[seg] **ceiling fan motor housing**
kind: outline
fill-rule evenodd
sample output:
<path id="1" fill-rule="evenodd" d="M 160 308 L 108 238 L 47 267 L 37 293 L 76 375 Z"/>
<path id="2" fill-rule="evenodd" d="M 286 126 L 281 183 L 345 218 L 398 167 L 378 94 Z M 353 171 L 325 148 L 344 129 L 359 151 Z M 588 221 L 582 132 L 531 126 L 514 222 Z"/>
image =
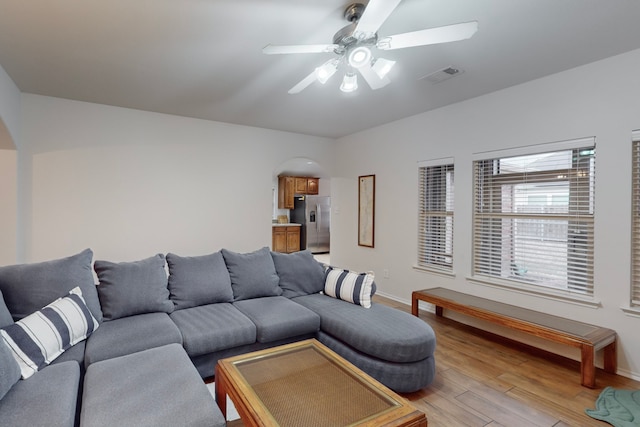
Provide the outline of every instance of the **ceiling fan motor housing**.
<path id="1" fill-rule="evenodd" d="M 351 23 L 336 32 L 333 38 L 333 43 L 340 46 L 334 51 L 338 54 L 342 54 L 355 45 L 375 45 L 377 42 L 377 33 L 367 39 L 360 39 L 354 35 L 354 31 L 356 30 L 358 21 L 365 9 L 365 5 L 361 3 L 350 4 L 345 10 L 344 17 Z"/>

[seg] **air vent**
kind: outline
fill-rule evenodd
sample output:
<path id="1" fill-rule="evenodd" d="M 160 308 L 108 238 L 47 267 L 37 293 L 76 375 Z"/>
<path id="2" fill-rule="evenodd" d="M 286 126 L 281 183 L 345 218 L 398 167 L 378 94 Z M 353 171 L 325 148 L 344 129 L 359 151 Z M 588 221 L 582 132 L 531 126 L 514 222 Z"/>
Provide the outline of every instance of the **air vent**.
<path id="1" fill-rule="evenodd" d="M 425 76 L 421 77 L 419 80 L 425 79 L 433 84 L 436 84 L 449 79 L 464 72 L 464 71 L 454 67 L 449 66 L 449 67 L 442 69 Z"/>

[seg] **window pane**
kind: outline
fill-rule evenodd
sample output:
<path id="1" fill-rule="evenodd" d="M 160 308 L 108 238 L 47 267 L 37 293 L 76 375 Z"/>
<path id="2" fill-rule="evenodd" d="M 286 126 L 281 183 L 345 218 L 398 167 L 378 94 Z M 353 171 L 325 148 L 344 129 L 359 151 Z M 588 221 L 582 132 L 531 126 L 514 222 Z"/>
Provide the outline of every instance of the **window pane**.
<path id="1" fill-rule="evenodd" d="M 522 284 L 540 286 L 591 295 L 593 288 L 593 212 L 595 181 L 595 147 L 577 149 L 522 156 L 475 161 L 474 187 L 475 191 L 474 234 L 473 245 L 474 251 L 473 274 L 496 278 L 516 286 Z"/>
<path id="2" fill-rule="evenodd" d="M 453 264 L 453 215 L 454 193 L 454 173 L 453 164 L 446 165 L 423 167 L 419 167 L 419 224 L 418 247 L 418 266 L 451 271 Z"/>

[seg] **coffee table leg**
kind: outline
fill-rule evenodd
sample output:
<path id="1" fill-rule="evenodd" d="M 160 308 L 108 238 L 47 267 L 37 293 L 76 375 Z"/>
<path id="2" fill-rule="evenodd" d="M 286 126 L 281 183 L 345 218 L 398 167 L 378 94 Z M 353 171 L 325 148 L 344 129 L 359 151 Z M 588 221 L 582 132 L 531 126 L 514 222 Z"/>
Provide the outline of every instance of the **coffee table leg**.
<path id="1" fill-rule="evenodd" d="M 222 414 L 226 421 L 227 415 L 227 396 L 225 384 L 223 377 L 216 368 L 215 385 L 215 399 Z"/>

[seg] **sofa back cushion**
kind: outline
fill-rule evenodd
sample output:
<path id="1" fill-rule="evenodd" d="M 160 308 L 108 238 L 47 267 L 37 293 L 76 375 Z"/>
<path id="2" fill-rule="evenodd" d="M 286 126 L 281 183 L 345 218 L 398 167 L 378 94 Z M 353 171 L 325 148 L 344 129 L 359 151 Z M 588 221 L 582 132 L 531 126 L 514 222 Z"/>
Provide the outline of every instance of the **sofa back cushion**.
<path id="1" fill-rule="evenodd" d="M 2 328 L 9 325 L 14 323 L 12 316 L 7 307 L 5 302 L 1 291 L 0 292 L 0 328 Z"/>
<path id="2" fill-rule="evenodd" d="M 234 300 L 230 277 L 221 251 L 208 255 L 189 257 L 183 257 L 170 253 L 166 255 L 169 272 L 168 285 L 171 299 L 177 309 L 182 309 L 214 303 L 228 303 Z"/>
<path id="3" fill-rule="evenodd" d="M 21 375 L 19 365 L 13 356 L 12 352 L 2 339 L 0 339 L 0 401 L 12 387 L 16 383 L 20 380 Z"/>
<path id="4" fill-rule="evenodd" d="M 323 266 L 319 262 L 315 260 L 311 252 L 306 250 L 288 254 L 275 252 L 271 252 L 276 271 L 279 278 L 279 285 L 283 291 L 282 296 L 289 298 L 317 293 L 324 289 L 325 281 L 325 275 Z"/>
<path id="5" fill-rule="evenodd" d="M 249 253 L 242 254 L 233 252 L 225 249 L 221 250 L 224 257 L 231 280 L 232 288 L 235 301 L 253 298 L 273 296 L 278 296 L 282 294 L 282 289 L 278 286 L 279 279 L 268 247 L 264 247 L 256 251 Z"/>
<path id="6" fill-rule="evenodd" d="M 166 272 L 164 255 L 158 254 L 152 257 L 138 261 L 116 263 L 99 260 L 95 261 L 94 268 L 99 279 L 98 292 L 105 321 L 144 313 L 159 312 L 171 313 L 174 309 L 174 305 L 169 299 L 168 281 Z"/>
<path id="7" fill-rule="evenodd" d="M 77 254 L 66 258 L 43 262 L 0 267 L 0 290 L 3 294 L 7 306 L 15 321 L 19 320 L 36 311 L 58 298 L 65 296 L 69 291 L 77 286 L 80 287 L 87 304 L 93 315 L 98 321 L 102 321 L 102 314 L 91 266 L 93 253 L 89 248 Z"/>

